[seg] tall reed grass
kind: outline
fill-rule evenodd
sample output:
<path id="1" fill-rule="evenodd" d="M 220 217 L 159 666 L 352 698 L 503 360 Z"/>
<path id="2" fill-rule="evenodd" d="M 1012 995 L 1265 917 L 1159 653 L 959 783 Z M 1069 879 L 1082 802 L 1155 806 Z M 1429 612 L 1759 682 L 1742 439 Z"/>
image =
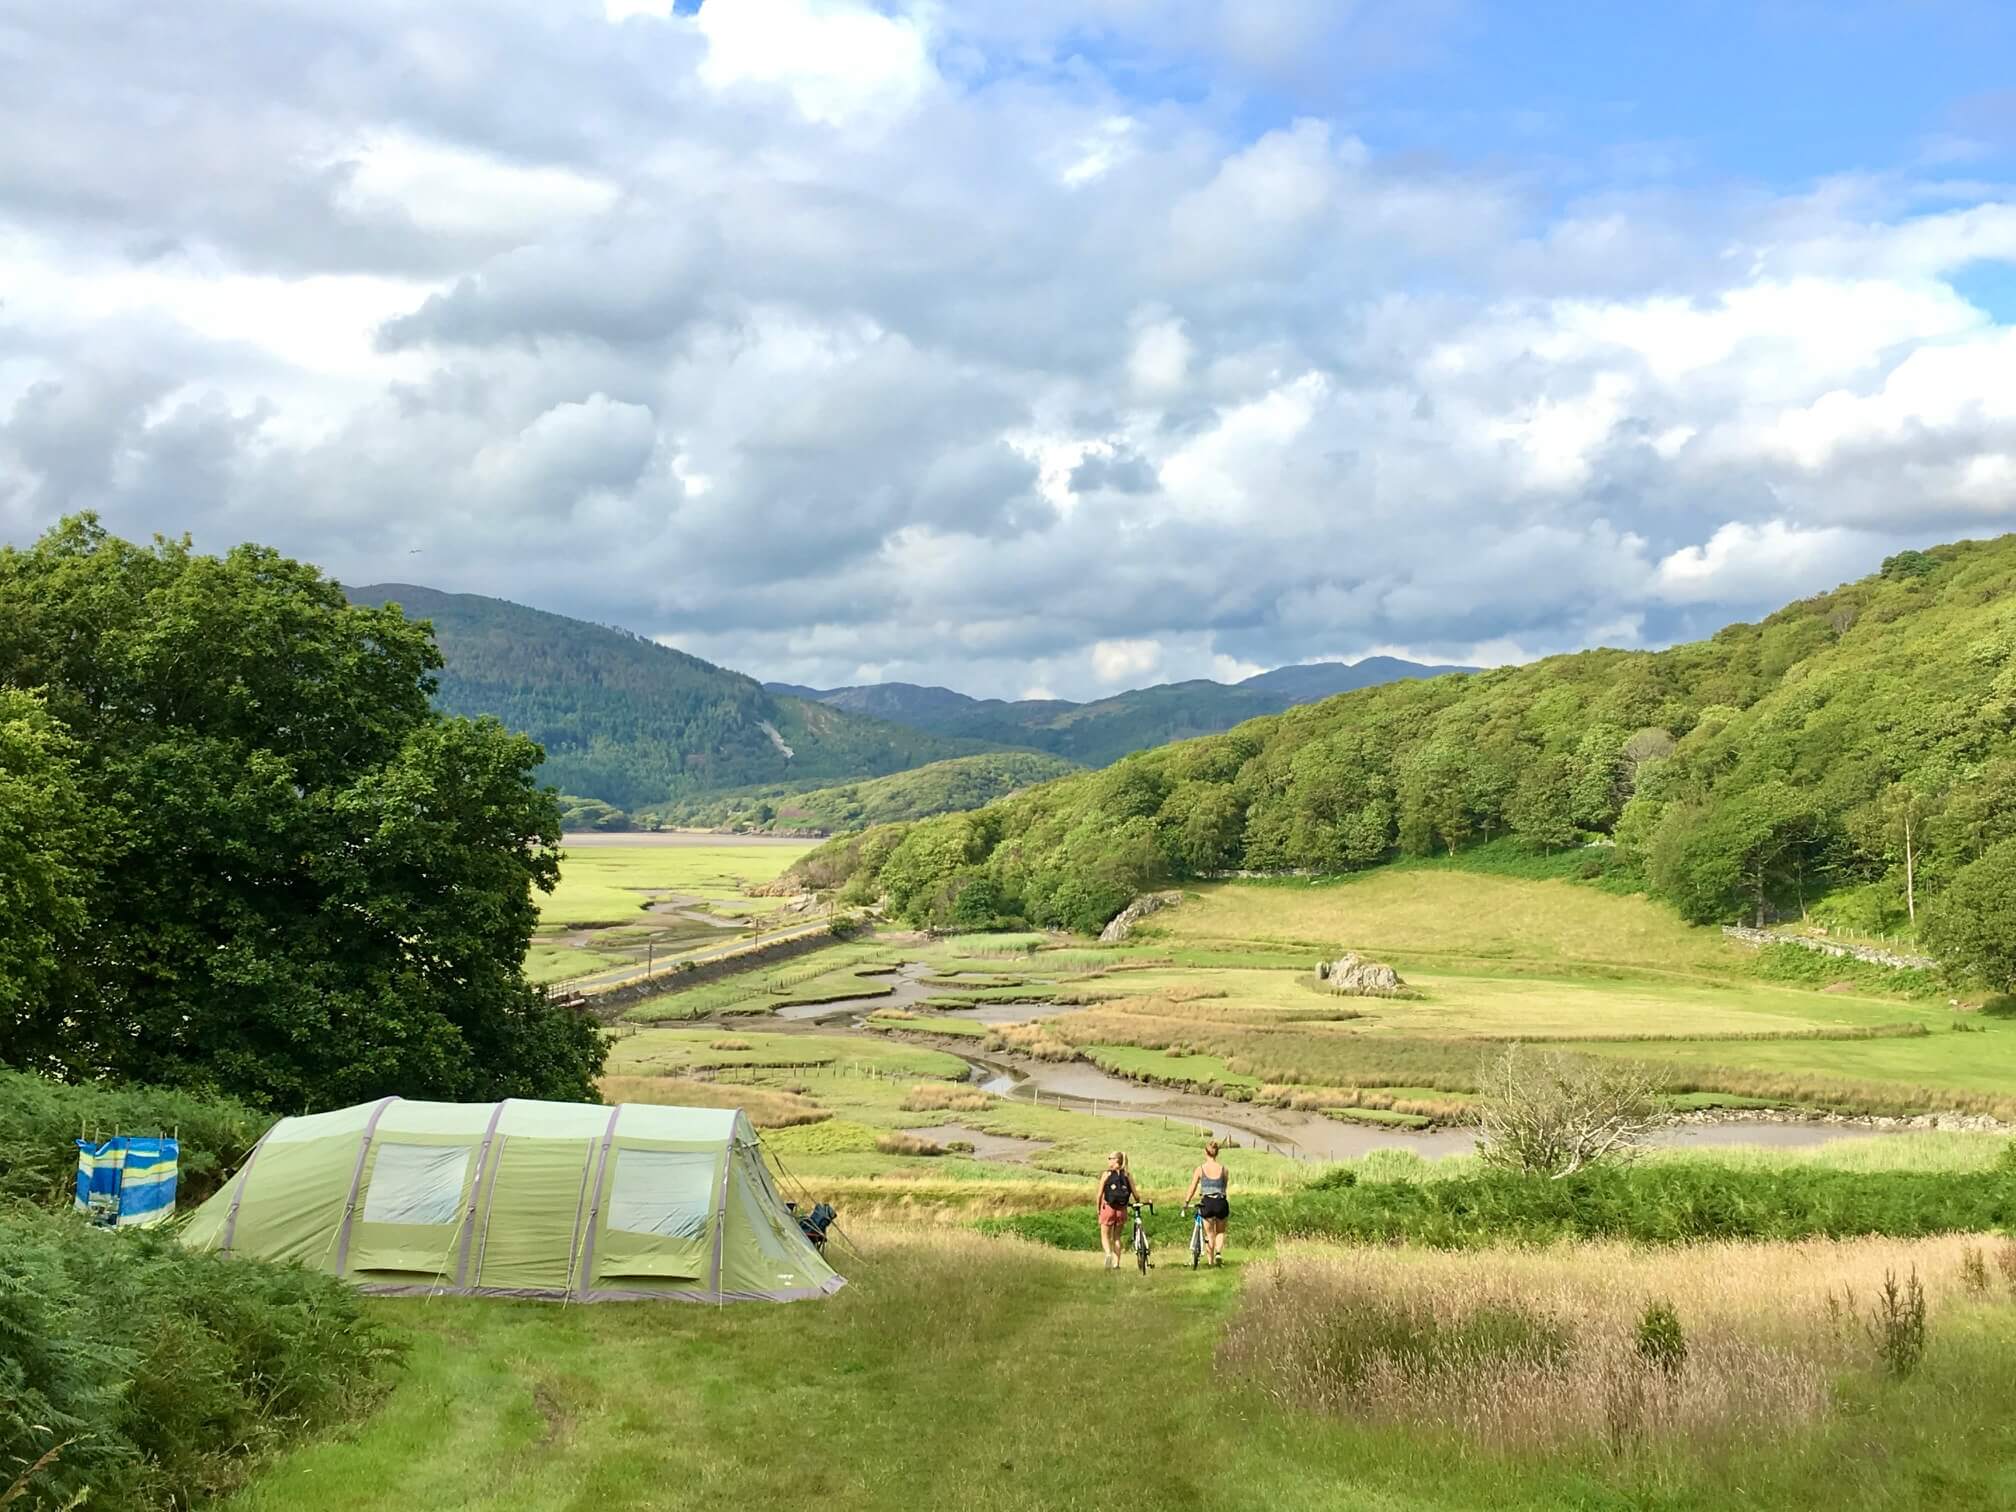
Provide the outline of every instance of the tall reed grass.
<path id="1" fill-rule="evenodd" d="M 1883 1294 L 1903 1274 L 1920 1277 L 1919 1350 L 1925 1313 L 1965 1294 L 1966 1238 L 1702 1245 L 1662 1251 L 1610 1244 L 1449 1254 L 1300 1244 L 1255 1267 L 1218 1354 L 1221 1367 L 1286 1405 L 1348 1416 L 1368 1423 L 1443 1430 L 1495 1449 L 1544 1450 L 1595 1446 L 1622 1453 L 1652 1441 L 1679 1440 L 1694 1448 L 1793 1433 L 1830 1412 L 1832 1378 L 1843 1369 L 1892 1370 L 1913 1345 L 1869 1334 L 1867 1320 L 1842 1299 Z"/>

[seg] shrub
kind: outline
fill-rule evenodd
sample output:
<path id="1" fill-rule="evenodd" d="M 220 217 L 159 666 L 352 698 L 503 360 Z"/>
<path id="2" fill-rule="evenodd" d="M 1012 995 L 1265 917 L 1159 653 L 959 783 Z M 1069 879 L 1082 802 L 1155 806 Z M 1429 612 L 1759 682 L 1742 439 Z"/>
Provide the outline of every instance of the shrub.
<path id="1" fill-rule="evenodd" d="M 746 1051 L 752 1049 L 752 1043 L 746 1040 L 730 1038 L 725 1038 L 710 1041 L 709 1048 L 718 1051 Z"/>
<path id="2" fill-rule="evenodd" d="M 899 1105 L 903 1111 L 950 1111 L 967 1112 L 986 1111 L 994 1106 L 996 1099 L 986 1093 L 943 1083 L 923 1083 L 915 1086 L 904 1096 Z"/>
<path id="3" fill-rule="evenodd" d="M 1985 1254 L 1979 1247 L 1970 1246 L 1962 1253 L 1961 1276 L 1963 1284 L 1969 1292 L 1980 1295 L 1989 1291 L 1990 1281 Z"/>
<path id="4" fill-rule="evenodd" d="M 1915 1372 L 1922 1360 L 1926 1346 L 1927 1312 L 1924 1290 L 1914 1267 L 1901 1287 L 1894 1271 L 1886 1271 L 1884 1284 L 1878 1294 L 1866 1327 L 1885 1371 L 1895 1378 L 1904 1379 Z"/>
<path id="5" fill-rule="evenodd" d="M 1648 1303 L 1638 1322 L 1636 1340 L 1638 1356 L 1645 1364 L 1669 1377 L 1677 1376 L 1684 1366 L 1688 1351 L 1685 1335 L 1676 1312 L 1669 1301 L 1659 1300 Z"/>
<path id="6" fill-rule="evenodd" d="M 366 1316 L 359 1295 L 336 1279 L 296 1267 L 188 1251 L 164 1232 L 94 1232 L 73 1218 L 17 1206 L 0 1210 L 0 1464 L 25 1467 L 61 1444 L 61 1449 L 28 1483 L 27 1495 L 63 1506 L 87 1492 L 91 1508 L 179 1506 L 229 1490 L 263 1454 L 317 1425 L 358 1412 L 374 1395 L 396 1351 L 388 1336 Z"/>
<path id="7" fill-rule="evenodd" d="M 878 1152 L 891 1155 L 928 1157 L 946 1154 L 945 1147 L 919 1137 L 898 1131 L 880 1134 L 875 1141 L 875 1147 Z"/>
<path id="8" fill-rule="evenodd" d="M 211 1195 L 272 1120 L 239 1102 L 167 1089 L 58 1083 L 27 1073 L 0 1070 L 0 1198 L 68 1204 L 76 1167 L 75 1139 L 81 1134 L 177 1134 L 180 1140 L 178 1206 L 189 1207 Z"/>
<path id="9" fill-rule="evenodd" d="M 1549 1052 L 1535 1053 L 1515 1043 L 1484 1070 L 1478 1099 L 1479 1157 L 1486 1165 L 1560 1179 L 1599 1162 L 1629 1159 L 1669 1115 L 1651 1068 L 1627 1061 L 1601 1061 Z"/>
<path id="10" fill-rule="evenodd" d="M 1339 1163 L 1330 1166 L 1305 1185 L 1307 1190 L 1336 1190 L 1347 1189 L 1357 1184 L 1358 1176 L 1356 1170 L 1348 1165 Z"/>

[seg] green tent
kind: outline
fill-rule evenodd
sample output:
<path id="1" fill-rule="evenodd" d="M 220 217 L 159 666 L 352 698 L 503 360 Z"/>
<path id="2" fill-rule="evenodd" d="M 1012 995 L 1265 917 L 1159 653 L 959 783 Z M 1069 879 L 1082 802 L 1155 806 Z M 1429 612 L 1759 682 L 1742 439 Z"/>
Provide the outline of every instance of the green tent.
<path id="1" fill-rule="evenodd" d="M 346 1278 L 373 1293 L 482 1295 L 573 1300 L 790 1300 L 828 1295 L 844 1284 L 803 1235 L 765 1170 L 752 1125 L 741 1111 L 628 1104 L 613 1107 L 510 1099 L 492 1105 L 389 1099 L 279 1122 L 258 1143 L 237 1175 L 194 1214 L 182 1237 L 191 1246 L 301 1263 Z"/>

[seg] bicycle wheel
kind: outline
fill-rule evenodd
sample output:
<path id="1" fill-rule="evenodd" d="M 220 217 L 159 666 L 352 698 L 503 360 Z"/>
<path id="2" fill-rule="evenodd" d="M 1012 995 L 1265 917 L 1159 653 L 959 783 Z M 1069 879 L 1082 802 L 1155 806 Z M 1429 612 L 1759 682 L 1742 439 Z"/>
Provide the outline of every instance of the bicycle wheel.
<path id="1" fill-rule="evenodd" d="M 1199 1267 L 1204 1247 L 1203 1240 L 1203 1225 L 1200 1221 L 1193 1224 L 1193 1229 L 1190 1246 L 1190 1256 L 1193 1270 Z"/>
<path id="2" fill-rule="evenodd" d="M 1144 1235 L 1137 1246 L 1137 1259 L 1140 1271 L 1144 1275 L 1149 1266 L 1149 1248 Z"/>

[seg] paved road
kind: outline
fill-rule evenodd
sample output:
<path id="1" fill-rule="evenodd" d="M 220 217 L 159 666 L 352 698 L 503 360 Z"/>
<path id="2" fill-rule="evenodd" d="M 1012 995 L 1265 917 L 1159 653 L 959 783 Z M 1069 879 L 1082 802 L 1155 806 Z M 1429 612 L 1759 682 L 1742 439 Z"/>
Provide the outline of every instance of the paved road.
<path id="1" fill-rule="evenodd" d="M 721 945 L 674 957 L 660 957 L 649 973 L 653 979 L 662 978 L 669 986 L 677 980 L 676 961 L 709 962 L 759 944 L 766 946 L 825 932 L 831 923 L 829 917 L 823 915 L 813 921 L 764 930 L 759 937 L 740 936 Z M 590 996 L 643 981 L 647 975 L 646 963 L 635 963 L 549 984 L 554 992 L 576 991 Z"/>

